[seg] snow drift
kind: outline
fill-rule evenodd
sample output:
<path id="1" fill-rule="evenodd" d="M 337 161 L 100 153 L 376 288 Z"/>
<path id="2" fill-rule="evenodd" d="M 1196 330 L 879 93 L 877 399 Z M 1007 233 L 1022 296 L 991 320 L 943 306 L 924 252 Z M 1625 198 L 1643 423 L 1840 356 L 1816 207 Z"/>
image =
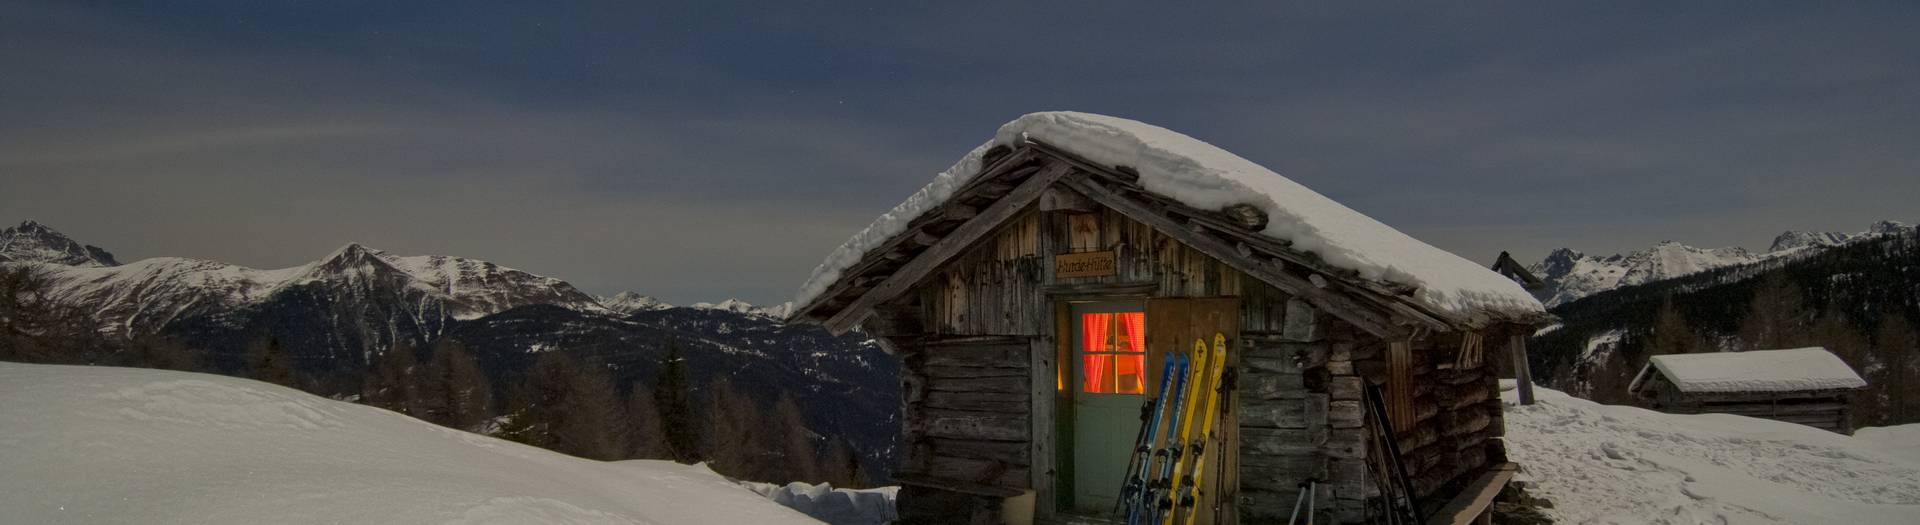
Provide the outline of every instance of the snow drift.
<path id="1" fill-rule="evenodd" d="M 1780 524 L 1787 523 L 1906 524 L 1920 516 L 1920 455 L 1911 439 L 1920 436 L 1920 425 L 1861 430 L 1856 438 L 1795 424 L 1723 414 L 1672 415 L 1631 407 L 1602 405 L 1536 386 L 1537 405 L 1517 406 L 1511 392 L 1506 393 L 1507 442 L 1511 459 L 1522 465 L 1521 479 L 1535 484 L 1534 491 L 1556 503 L 1548 512 L 1559 524 Z"/>
<path id="2" fill-rule="evenodd" d="M 563 523 L 567 524 L 724 523 L 815 523 L 810 518 L 775 503 L 700 466 L 658 461 L 598 462 L 435 426 L 389 411 L 330 400 L 255 381 L 202 374 L 134 369 L 0 363 L 0 486 L 0 521 L 43 524 L 66 523 Z"/>

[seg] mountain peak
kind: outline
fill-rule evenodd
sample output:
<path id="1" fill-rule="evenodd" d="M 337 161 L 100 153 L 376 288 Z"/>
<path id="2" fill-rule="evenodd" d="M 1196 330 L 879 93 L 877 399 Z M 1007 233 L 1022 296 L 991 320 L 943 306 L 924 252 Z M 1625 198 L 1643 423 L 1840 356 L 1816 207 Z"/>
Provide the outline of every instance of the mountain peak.
<path id="1" fill-rule="evenodd" d="M 356 242 L 350 242 L 322 259 L 323 262 L 334 261 L 363 260 L 373 258 L 381 258 L 387 254 L 383 251 L 371 248 Z"/>
<path id="2" fill-rule="evenodd" d="M 755 305 L 736 298 L 730 298 L 718 303 L 699 302 L 690 306 L 701 309 L 724 310 L 742 313 L 752 313 L 758 309 Z"/>
<path id="3" fill-rule="evenodd" d="M 0 261 L 33 262 L 85 267 L 112 267 L 120 264 L 110 253 L 98 247 L 82 244 L 51 228 L 31 220 L 26 220 L 16 227 L 0 230 Z"/>
<path id="4" fill-rule="evenodd" d="M 1903 222 L 1890 220 L 1884 220 L 1873 223 L 1869 228 L 1868 234 L 1881 235 L 1898 232 L 1904 230 L 1912 229 L 1913 227 Z"/>
<path id="5" fill-rule="evenodd" d="M 399 271 L 385 252 L 367 247 L 356 242 L 351 242 L 310 265 L 309 277 L 320 278 L 350 270 L 361 271 L 371 268 L 381 268 Z"/>
<path id="6" fill-rule="evenodd" d="M 598 298 L 598 302 L 603 306 L 611 310 L 624 314 L 631 314 L 646 311 L 652 311 L 673 308 L 673 305 L 664 302 L 650 296 L 640 294 L 630 291 L 623 291 L 611 297 Z"/>
<path id="7" fill-rule="evenodd" d="M 1912 227 L 1899 221 L 1883 220 L 1872 223 L 1866 231 L 1855 233 L 1833 232 L 1816 232 L 1793 230 L 1785 232 L 1776 237 L 1770 247 L 1768 252 L 1780 252 L 1809 247 L 1829 247 L 1848 243 L 1865 238 L 1903 231 Z"/>

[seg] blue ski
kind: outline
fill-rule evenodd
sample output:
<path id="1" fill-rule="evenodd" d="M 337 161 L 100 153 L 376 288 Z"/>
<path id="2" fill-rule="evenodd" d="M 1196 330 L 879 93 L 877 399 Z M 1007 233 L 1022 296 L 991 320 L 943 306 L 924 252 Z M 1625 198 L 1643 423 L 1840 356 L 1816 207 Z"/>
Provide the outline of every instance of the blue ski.
<path id="1" fill-rule="evenodd" d="M 1174 378 L 1175 360 L 1170 357 L 1164 360 L 1163 370 L 1157 396 L 1148 400 L 1146 405 L 1142 407 L 1142 425 L 1133 455 L 1127 471 L 1128 476 L 1123 485 L 1117 505 L 1130 510 L 1143 501 L 1158 428 L 1165 405 L 1164 401 Z"/>
<path id="2" fill-rule="evenodd" d="M 1128 513 L 1128 525 L 1139 525 L 1155 514 L 1154 510 L 1160 498 L 1160 492 L 1166 489 L 1167 479 L 1170 475 L 1172 463 L 1170 446 L 1174 444 L 1172 439 L 1168 439 L 1165 445 L 1155 448 L 1152 459 L 1142 470 L 1151 470 L 1150 465 L 1156 461 L 1160 463 L 1160 472 L 1145 482 L 1145 491 L 1140 500 L 1129 506 Z M 1167 422 L 1165 426 L 1171 432 L 1177 429 L 1180 419 L 1180 407 L 1184 394 L 1188 370 L 1188 357 L 1183 353 L 1170 353 L 1167 357 L 1168 361 L 1173 364 L 1171 393 L 1172 398 L 1161 404 L 1163 408 L 1172 407 L 1165 410 Z"/>

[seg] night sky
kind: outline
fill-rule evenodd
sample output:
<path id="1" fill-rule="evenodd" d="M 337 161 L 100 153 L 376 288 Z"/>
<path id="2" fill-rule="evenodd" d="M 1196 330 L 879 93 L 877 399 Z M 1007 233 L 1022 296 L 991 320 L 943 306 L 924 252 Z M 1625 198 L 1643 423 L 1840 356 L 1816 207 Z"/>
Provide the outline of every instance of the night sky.
<path id="1" fill-rule="evenodd" d="M 1876 219 L 1920 220 L 1920 3 L 1472 3 L 1473 9 L 1409 12 L 1403 7 L 1317 6 L 1231 11 L 1108 2 L 954 3 L 950 8 L 798 2 L 740 5 L 708 1 L 689 8 L 611 4 L 558 10 L 546 2 L 0 2 L 0 225 L 34 219 L 130 260 L 177 255 L 271 268 L 305 264 L 353 240 L 397 254 L 445 254 L 479 258 L 569 281 L 600 295 L 630 289 L 680 303 L 738 297 L 765 304 L 786 300 L 825 254 L 1013 118 L 1032 111 L 1068 109 L 1129 117 L 1180 131 L 1238 153 L 1428 242 L 1483 263 L 1504 249 L 1529 262 L 1560 246 L 1610 254 L 1666 240 L 1761 249 L 1782 229 L 1861 231 Z"/>

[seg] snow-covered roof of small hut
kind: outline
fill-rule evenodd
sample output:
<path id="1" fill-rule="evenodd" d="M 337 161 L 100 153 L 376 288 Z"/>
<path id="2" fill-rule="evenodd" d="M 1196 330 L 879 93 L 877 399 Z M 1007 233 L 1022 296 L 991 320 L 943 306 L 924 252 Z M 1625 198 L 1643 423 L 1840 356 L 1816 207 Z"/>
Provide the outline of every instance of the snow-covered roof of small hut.
<path id="1" fill-rule="evenodd" d="M 1637 390 L 1651 378 L 1651 372 L 1656 370 L 1683 392 L 1696 393 L 1737 392 L 1776 392 L 1853 389 L 1867 386 L 1866 382 L 1838 357 L 1822 347 L 1792 349 L 1692 354 L 1655 355 L 1635 378 L 1628 390 Z"/>
<path id="2" fill-rule="evenodd" d="M 1281 175 L 1217 147 L 1173 131 L 1133 120 L 1079 112 L 1044 112 L 1025 115 L 1000 127 L 993 139 L 976 148 L 920 190 L 844 243 L 819 265 L 800 290 L 794 304 L 806 306 L 872 249 L 905 230 L 912 220 L 942 204 L 982 171 L 985 152 L 996 146 L 1018 147 L 1029 137 L 1103 165 L 1131 167 L 1138 171 L 1141 187 L 1198 209 L 1217 210 L 1232 204 L 1251 204 L 1268 213 L 1270 221 L 1262 234 L 1291 243 L 1291 248 L 1316 255 L 1332 266 L 1356 272 L 1361 278 L 1416 287 L 1414 299 L 1434 309 L 1471 318 L 1487 311 L 1518 319 L 1545 313 L 1544 307 L 1518 284 L 1485 267 L 1425 243 L 1351 209 Z"/>

